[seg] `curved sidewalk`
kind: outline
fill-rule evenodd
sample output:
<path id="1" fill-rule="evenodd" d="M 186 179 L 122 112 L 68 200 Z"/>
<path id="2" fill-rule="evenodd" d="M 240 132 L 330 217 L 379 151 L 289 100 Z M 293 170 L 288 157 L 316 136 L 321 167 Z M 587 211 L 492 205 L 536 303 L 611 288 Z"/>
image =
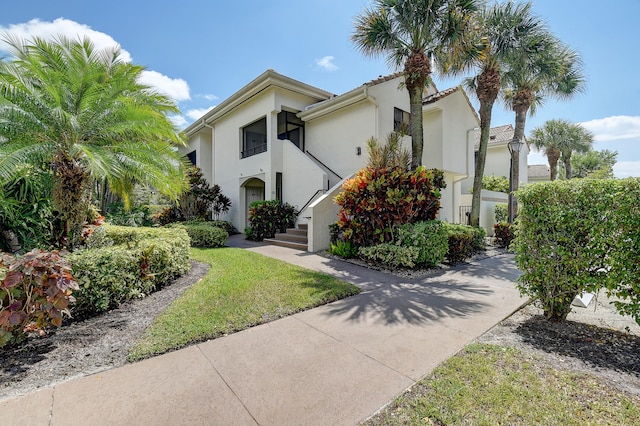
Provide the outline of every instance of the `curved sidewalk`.
<path id="1" fill-rule="evenodd" d="M 510 254 L 491 257 L 414 279 L 404 279 L 341 261 L 281 247 L 248 243 L 240 238 L 230 238 L 230 244 L 334 275 L 364 289 L 361 294 L 237 333 L 143 361 L 64 383 L 0 403 L 0 424 L 49 425 L 315 425 L 353 425 L 365 419 L 487 330 L 525 303 L 513 284 L 519 274 Z"/>

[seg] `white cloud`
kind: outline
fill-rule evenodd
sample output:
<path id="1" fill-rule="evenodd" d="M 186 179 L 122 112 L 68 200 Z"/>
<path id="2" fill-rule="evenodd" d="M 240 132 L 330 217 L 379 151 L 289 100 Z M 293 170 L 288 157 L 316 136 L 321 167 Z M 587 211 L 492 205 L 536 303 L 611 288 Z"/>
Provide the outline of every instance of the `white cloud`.
<path id="1" fill-rule="evenodd" d="M 581 123 L 582 126 L 594 133 L 596 141 L 611 141 L 616 140 L 640 138 L 640 116 L 613 116 L 600 119 L 596 119 Z"/>
<path id="2" fill-rule="evenodd" d="M 211 101 L 215 101 L 219 99 L 219 97 L 215 95 L 211 94 L 207 94 L 203 95 L 198 95 L 200 96 L 207 100 Z"/>
<path id="3" fill-rule="evenodd" d="M 216 106 L 210 106 L 212 107 L 197 109 L 192 109 L 186 112 L 187 117 L 191 118 L 192 120 L 196 120 L 201 118 L 209 111 L 215 107 Z"/>
<path id="4" fill-rule="evenodd" d="M 334 56 L 326 56 L 315 60 L 317 66 L 321 69 L 327 71 L 334 71 L 338 69 L 338 67 L 333 63 L 334 57 Z"/>
<path id="5" fill-rule="evenodd" d="M 0 26 L 0 31 L 5 32 L 23 39 L 30 39 L 36 36 L 45 39 L 52 39 L 60 35 L 73 39 L 82 39 L 86 37 L 90 38 L 94 44 L 98 49 L 110 48 L 116 46 L 120 46 L 112 37 L 107 34 L 94 30 L 90 27 L 64 18 L 58 18 L 51 22 L 37 19 L 33 19 L 25 23 L 13 24 L 6 27 Z M 121 48 L 121 60 L 128 62 L 132 61 L 130 53 Z M 6 48 L 6 45 L 0 41 L 0 49 Z"/>
<path id="6" fill-rule="evenodd" d="M 622 161 L 616 163 L 613 168 L 614 175 L 619 178 L 632 177 L 640 177 L 640 161 Z"/>
<path id="7" fill-rule="evenodd" d="M 183 116 L 179 115 L 174 115 L 169 117 L 170 120 L 176 127 L 181 128 L 185 128 L 188 123 L 186 119 Z"/>
<path id="8" fill-rule="evenodd" d="M 182 79 L 173 79 L 155 71 L 144 70 L 139 78 L 139 83 L 154 87 L 159 92 L 173 99 L 178 102 L 188 100 L 190 99 L 189 91 L 189 87 L 186 81 Z"/>
<path id="9" fill-rule="evenodd" d="M 0 32 L 28 40 L 36 36 L 50 40 L 60 35 L 73 39 L 82 39 L 86 37 L 90 39 L 97 49 L 111 48 L 119 45 L 110 35 L 94 30 L 90 27 L 65 18 L 58 18 L 51 22 L 34 19 L 24 23 L 10 25 L 6 27 L 0 25 Z M 153 87 L 159 92 L 178 102 L 190 99 L 188 84 L 183 80 L 170 78 L 156 71 L 147 70 L 141 75 L 140 82 Z M 121 48 L 120 58 L 126 62 L 132 62 L 132 57 L 129 52 Z M 0 50 L 6 50 L 7 45 L 0 41 Z"/>

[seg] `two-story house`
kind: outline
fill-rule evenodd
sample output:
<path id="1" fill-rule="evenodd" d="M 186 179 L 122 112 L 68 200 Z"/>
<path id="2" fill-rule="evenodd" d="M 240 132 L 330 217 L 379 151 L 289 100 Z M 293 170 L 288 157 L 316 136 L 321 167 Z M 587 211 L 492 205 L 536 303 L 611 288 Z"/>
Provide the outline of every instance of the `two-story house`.
<path id="1" fill-rule="evenodd" d="M 328 247 L 328 224 L 336 220 L 337 208 L 332 201 L 342 182 L 367 164 L 366 141 L 373 136 L 383 141 L 389 133 L 407 126 L 409 118 L 409 97 L 402 85 L 403 77 L 400 73 L 378 78 L 343 94 L 336 95 L 288 77 L 271 70 L 267 70 L 185 129 L 189 145 L 183 150 L 211 184 L 218 184 L 232 201 L 232 207 L 225 219 L 230 220 L 241 232 L 248 224 L 248 207 L 255 200 L 279 199 L 295 206 L 300 210 L 298 222 L 309 224 L 309 250 L 316 251 Z M 473 173 L 473 140 L 468 131 L 478 126 L 478 118 L 462 88 L 454 88 L 439 92 L 432 86 L 427 89 L 423 103 L 424 135 L 423 163 L 428 167 L 443 169 L 448 187 L 443 192 L 440 219 L 458 222 L 461 182 Z M 405 136 L 406 144 L 410 147 L 410 138 Z"/>

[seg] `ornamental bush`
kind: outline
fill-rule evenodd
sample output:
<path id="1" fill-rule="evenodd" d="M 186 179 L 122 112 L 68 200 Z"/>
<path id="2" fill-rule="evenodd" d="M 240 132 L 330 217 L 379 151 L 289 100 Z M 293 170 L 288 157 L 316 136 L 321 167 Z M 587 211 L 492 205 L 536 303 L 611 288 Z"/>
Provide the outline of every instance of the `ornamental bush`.
<path id="1" fill-rule="evenodd" d="M 415 260 L 415 264 L 419 266 L 432 267 L 436 267 L 445 260 L 448 249 L 448 233 L 446 225 L 442 222 L 438 220 L 434 220 L 402 225 L 396 228 L 396 244 L 403 247 L 414 247 L 418 249 L 418 254 Z"/>
<path id="2" fill-rule="evenodd" d="M 393 269 L 404 268 L 414 268 L 419 255 L 419 249 L 416 247 L 405 247 L 390 243 L 382 243 L 374 246 L 362 247 L 359 250 L 359 255 L 364 259 L 385 267 Z"/>
<path id="3" fill-rule="evenodd" d="M 277 232 L 286 232 L 286 229 L 295 226 L 296 215 L 295 208 L 291 205 L 287 203 L 283 203 L 279 200 L 271 200 L 267 201 L 257 201 L 250 204 L 248 220 L 250 224 L 249 230 L 245 229 L 245 235 L 248 240 L 261 241 L 265 238 L 273 238 Z"/>
<path id="4" fill-rule="evenodd" d="M 535 299 L 543 309 L 545 317 L 554 321 L 563 321 L 571 309 L 571 303 L 577 294 L 602 288 L 607 288 L 609 295 L 622 299 L 615 304 L 621 314 L 633 316 L 640 325 L 640 228 L 640 178 L 630 178 L 617 180 L 579 180 L 546 182 L 528 186 L 518 191 L 519 211 L 516 237 L 512 244 L 516 252 L 516 264 L 524 272 L 519 281 L 518 287 L 521 293 Z"/>
<path id="5" fill-rule="evenodd" d="M 92 316 L 112 308 L 129 299 L 143 297 L 160 288 L 166 283 L 187 272 L 190 268 L 189 251 L 190 240 L 185 228 L 156 228 L 112 226 L 104 226 L 108 237 L 114 244 L 110 246 L 101 246 L 96 248 L 79 250 L 67 256 L 72 266 L 74 275 L 78 281 L 79 289 L 75 294 L 76 301 L 71 312 L 84 317 Z"/>
<path id="6" fill-rule="evenodd" d="M 508 248 L 515 236 L 514 229 L 513 225 L 507 222 L 503 221 L 495 224 L 494 226 L 494 230 L 495 244 L 499 247 Z"/>
<path id="7" fill-rule="evenodd" d="M 345 181 L 342 192 L 335 197 L 335 201 L 340 207 L 337 224 L 344 238 L 359 247 L 364 247 L 392 241 L 394 228 L 400 224 L 434 220 L 440 208 L 440 190 L 445 187 L 443 171 L 419 167 L 414 171 L 407 170 L 402 167 L 392 167 L 382 168 L 364 167 L 352 178 Z"/>
<path id="8" fill-rule="evenodd" d="M 72 290 L 78 290 L 78 285 L 74 277 L 71 273 L 71 266 L 57 251 L 49 252 L 35 249 L 23 256 L 14 256 L 4 253 L 0 258 L 0 272 L 2 276 L 0 283 L 0 347 L 17 343 L 23 340 L 29 332 L 37 332 L 43 335 L 45 327 L 62 325 L 63 315 L 69 316 L 69 304 L 73 302 Z"/>
<path id="9" fill-rule="evenodd" d="M 195 221 L 190 221 L 188 222 L 181 222 L 179 226 L 183 226 L 189 235 L 192 247 L 202 247 L 211 248 L 224 247 L 229 235 L 226 230 L 217 226 L 213 222 Z"/>
<path id="10" fill-rule="evenodd" d="M 447 260 L 453 264 L 462 262 L 475 253 L 485 248 L 485 242 L 486 232 L 484 228 L 455 224 L 446 224 L 448 235 L 448 245 Z"/>
<path id="11" fill-rule="evenodd" d="M 508 220 L 508 204 L 504 203 L 498 203 L 500 204 L 496 204 L 494 208 L 495 218 L 496 223 L 505 222 L 509 221 Z"/>

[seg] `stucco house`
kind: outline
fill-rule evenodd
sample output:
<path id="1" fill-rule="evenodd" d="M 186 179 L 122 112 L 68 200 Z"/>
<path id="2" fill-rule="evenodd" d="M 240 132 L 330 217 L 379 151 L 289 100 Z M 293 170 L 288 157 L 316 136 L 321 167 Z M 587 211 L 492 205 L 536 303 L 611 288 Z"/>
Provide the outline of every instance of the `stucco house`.
<path id="1" fill-rule="evenodd" d="M 315 251 L 327 248 L 329 241 L 328 224 L 335 222 L 337 211 L 333 198 L 340 190 L 340 183 L 367 164 L 366 141 L 373 136 L 383 141 L 390 132 L 403 128 L 409 122 L 409 97 L 402 85 L 402 74 L 398 73 L 373 80 L 341 95 L 336 95 L 268 69 L 184 130 L 189 140 L 184 152 L 201 170 L 210 184 L 218 184 L 232 201 L 232 207 L 225 219 L 230 221 L 241 231 L 246 227 L 249 205 L 256 200 L 280 199 L 299 208 L 298 224 L 308 224 L 308 250 Z M 473 139 L 470 131 L 478 126 L 478 117 L 463 90 L 458 87 L 439 92 L 433 85 L 426 91 L 423 106 L 424 130 L 423 162 L 427 167 L 443 169 L 448 187 L 443 192 L 440 219 L 459 223 L 459 208 L 462 183 L 468 176 L 473 176 Z M 405 143 L 410 146 L 410 138 L 405 136 Z"/>

